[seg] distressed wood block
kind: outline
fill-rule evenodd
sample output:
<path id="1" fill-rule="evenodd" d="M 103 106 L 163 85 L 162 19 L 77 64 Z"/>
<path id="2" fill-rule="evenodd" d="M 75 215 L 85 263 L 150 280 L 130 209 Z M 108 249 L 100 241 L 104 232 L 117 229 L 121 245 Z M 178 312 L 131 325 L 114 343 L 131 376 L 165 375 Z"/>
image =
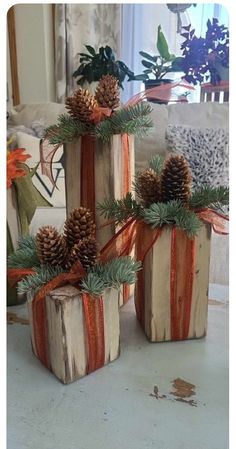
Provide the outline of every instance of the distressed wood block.
<path id="1" fill-rule="evenodd" d="M 96 237 L 100 250 L 111 239 L 119 228 L 112 223 L 106 224 L 107 220 L 102 217 L 96 207 L 97 204 L 105 199 L 119 199 L 126 195 L 131 190 L 134 177 L 134 136 L 127 136 L 128 148 L 124 147 L 125 136 L 117 135 L 113 135 L 107 142 L 87 136 L 81 137 L 75 141 L 64 145 L 65 169 L 66 203 L 67 216 L 72 209 L 81 206 L 86 207 L 94 212 L 97 231 L 96 232 Z M 120 307 L 124 304 L 134 292 L 134 287 L 123 288 L 123 292 L 120 298 Z"/>
<path id="2" fill-rule="evenodd" d="M 81 294 L 78 289 L 68 284 L 67 286 L 56 289 L 46 296 L 46 316 L 47 340 L 49 363 L 49 368 L 62 383 L 68 384 L 88 374 L 89 356 L 89 351 L 91 340 L 95 347 L 97 344 L 96 337 L 87 329 L 86 322 L 85 309 Z M 119 357 L 120 349 L 119 299 L 119 293 L 113 289 L 107 289 L 102 296 L 102 317 L 103 321 L 102 326 L 104 331 L 101 335 L 101 343 L 104 349 L 103 358 L 103 365 L 106 365 Z M 31 329 L 31 333 L 32 347 L 34 354 L 38 357 L 34 323 L 33 310 L 32 303 L 34 299 L 32 295 L 28 297 L 29 318 Z M 94 312 L 94 323 L 89 314 L 90 324 L 95 328 L 99 325 L 98 320 L 98 312 Z M 93 298 L 92 303 L 97 300 Z M 91 372 L 98 368 L 95 367 Z M 91 307 L 88 312 L 91 313 Z"/>
<path id="3" fill-rule="evenodd" d="M 209 280 L 211 226 L 203 224 L 197 237 L 191 241 L 182 231 L 177 231 L 173 241 L 172 229 L 166 226 L 153 246 L 148 252 L 144 260 L 143 269 L 138 275 L 138 281 L 135 287 L 135 295 L 136 311 L 141 301 L 141 313 L 137 314 L 141 325 L 148 339 L 153 342 L 190 339 L 204 337 L 207 330 L 208 294 Z"/>
<path id="4" fill-rule="evenodd" d="M 81 205 L 87 207 L 95 212 L 95 218 L 97 229 L 97 240 L 101 248 L 112 238 L 115 232 L 115 226 L 113 224 L 100 228 L 106 221 L 96 209 L 97 203 L 107 199 L 119 199 L 124 196 L 131 190 L 132 183 L 134 176 L 134 140 L 133 136 L 128 136 L 128 154 L 125 158 L 121 135 L 113 135 L 108 142 L 104 142 L 98 139 L 94 139 L 93 148 L 88 147 L 88 136 L 82 137 L 71 143 L 64 145 L 65 167 L 66 201 L 67 215 L 72 209 Z"/>

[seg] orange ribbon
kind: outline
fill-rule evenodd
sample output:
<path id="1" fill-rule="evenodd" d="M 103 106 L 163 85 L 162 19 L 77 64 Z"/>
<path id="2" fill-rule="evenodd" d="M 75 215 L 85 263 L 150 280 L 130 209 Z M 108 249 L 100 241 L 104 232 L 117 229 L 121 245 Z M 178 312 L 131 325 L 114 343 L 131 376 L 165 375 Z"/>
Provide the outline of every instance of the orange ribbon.
<path id="1" fill-rule="evenodd" d="M 171 340 L 180 340 L 187 339 L 189 330 L 191 312 L 192 296 L 195 262 L 195 239 L 189 239 L 185 232 L 178 229 L 174 226 L 171 233 L 171 255 L 170 278 L 170 299 L 171 321 Z"/>
<path id="2" fill-rule="evenodd" d="M 110 117 L 112 113 L 112 109 L 108 108 L 100 107 L 99 106 L 95 108 L 94 109 L 91 115 L 90 114 L 90 119 L 96 124 L 97 124 L 101 121 L 105 119 L 106 117 Z"/>

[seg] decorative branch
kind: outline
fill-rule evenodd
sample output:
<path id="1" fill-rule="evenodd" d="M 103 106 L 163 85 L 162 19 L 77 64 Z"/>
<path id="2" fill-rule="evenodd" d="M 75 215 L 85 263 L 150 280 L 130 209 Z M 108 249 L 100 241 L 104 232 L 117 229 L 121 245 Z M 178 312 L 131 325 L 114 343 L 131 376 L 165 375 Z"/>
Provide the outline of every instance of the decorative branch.
<path id="1" fill-rule="evenodd" d="M 221 186 L 216 188 L 213 188 L 209 186 L 204 186 L 199 190 L 195 191 L 192 195 L 189 202 L 189 206 L 196 209 L 199 208 L 203 208 L 208 207 L 219 210 L 223 206 L 227 206 L 229 203 L 229 188 Z"/>
<path id="2" fill-rule="evenodd" d="M 97 209 L 100 211 L 101 215 L 108 219 L 113 219 L 116 224 L 122 223 L 129 218 L 133 217 L 137 217 L 141 215 L 142 206 L 136 202 L 136 201 L 133 197 L 132 193 L 129 192 L 125 197 L 119 200 L 111 199 L 106 199 L 102 202 L 97 205 Z"/>

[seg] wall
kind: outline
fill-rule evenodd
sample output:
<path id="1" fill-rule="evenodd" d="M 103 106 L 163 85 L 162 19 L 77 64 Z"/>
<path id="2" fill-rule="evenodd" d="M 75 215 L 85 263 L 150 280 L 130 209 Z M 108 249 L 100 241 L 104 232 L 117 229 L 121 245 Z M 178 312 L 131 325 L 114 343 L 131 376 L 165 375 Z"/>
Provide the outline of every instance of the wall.
<path id="1" fill-rule="evenodd" d="M 48 4 L 18 4 L 14 6 L 15 14 L 16 40 L 17 52 L 19 85 L 20 95 L 20 103 L 42 102 L 55 101 L 54 59 L 52 20 L 52 5 Z"/>

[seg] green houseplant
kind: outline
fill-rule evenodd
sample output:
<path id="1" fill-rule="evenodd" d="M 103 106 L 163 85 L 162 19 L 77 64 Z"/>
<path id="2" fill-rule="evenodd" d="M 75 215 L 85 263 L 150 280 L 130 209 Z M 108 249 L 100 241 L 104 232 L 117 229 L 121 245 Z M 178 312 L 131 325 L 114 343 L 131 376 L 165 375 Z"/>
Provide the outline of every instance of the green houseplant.
<path id="1" fill-rule="evenodd" d="M 138 52 L 143 58 L 141 62 L 144 67 L 143 73 L 138 75 L 130 76 L 129 80 L 134 80 L 143 81 L 145 85 L 145 89 L 149 89 L 159 85 L 172 82 L 172 80 L 164 77 L 171 72 L 179 72 L 180 70 L 178 66 L 174 64 L 176 59 L 177 59 L 175 55 L 170 52 L 168 44 L 164 34 L 161 29 L 161 25 L 159 25 L 157 31 L 157 37 L 156 46 L 158 51 L 158 55 L 152 55 L 143 51 Z M 152 101 L 160 103 L 160 101 L 152 99 Z"/>
<path id="2" fill-rule="evenodd" d="M 110 46 L 100 47 L 97 53 L 94 47 L 88 45 L 84 45 L 89 53 L 79 53 L 80 57 L 80 64 L 73 74 L 73 78 L 77 78 L 77 85 L 83 86 L 87 81 L 90 85 L 93 82 L 99 81 L 103 75 L 113 75 L 118 81 L 119 86 L 123 89 L 123 82 L 127 76 L 129 78 L 133 76 L 134 74 L 126 65 L 123 61 L 117 60 L 113 51 Z"/>

